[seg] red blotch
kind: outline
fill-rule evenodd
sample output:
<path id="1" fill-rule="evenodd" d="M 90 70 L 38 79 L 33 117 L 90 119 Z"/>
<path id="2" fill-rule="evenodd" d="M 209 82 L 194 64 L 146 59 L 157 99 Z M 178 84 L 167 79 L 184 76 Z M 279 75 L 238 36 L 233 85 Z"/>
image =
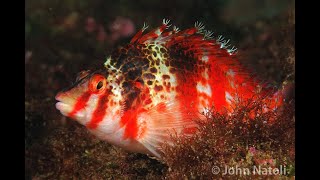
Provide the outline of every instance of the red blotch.
<path id="1" fill-rule="evenodd" d="M 125 112 L 121 118 L 120 123 L 120 127 L 122 127 L 126 125 L 130 119 L 134 114 L 135 112 L 132 110 L 129 110 L 125 111 Z"/>
<path id="2" fill-rule="evenodd" d="M 157 86 L 159 85 L 155 85 L 154 89 L 157 93 L 158 92 L 163 90 L 163 87 L 161 85 Z"/>
<path id="3" fill-rule="evenodd" d="M 134 81 L 134 86 L 138 88 L 138 89 L 142 89 L 143 88 L 143 84 L 140 82 L 136 81 L 135 83 Z"/>
<path id="4" fill-rule="evenodd" d="M 165 103 L 161 102 L 163 103 L 159 103 L 157 106 L 157 110 L 159 113 L 163 113 L 166 112 L 166 107 Z"/>
<path id="5" fill-rule="evenodd" d="M 170 79 L 170 76 L 168 75 L 162 75 L 162 77 L 164 80 L 169 79 Z"/>
<path id="6" fill-rule="evenodd" d="M 178 79 L 178 85 L 176 88 L 177 95 L 177 99 L 180 101 L 181 105 L 182 108 L 186 108 L 192 112 L 197 112 L 197 106 L 198 102 L 196 86 L 197 79 L 198 79 L 197 74 L 186 77 L 186 75 L 184 74 L 180 74 L 180 73 L 176 76 L 178 76 L 177 81 Z"/>
<path id="7" fill-rule="evenodd" d="M 226 106 L 225 92 L 227 87 L 228 82 L 229 83 L 222 69 L 223 68 L 221 64 L 216 63 L 212 62 L 212 67 L 210 71 L 211 72 L 210 74 L 209 85 L 211 86 L 212 90 L 212 100 L 216 111 L 220 112 L 225 108 L 222 108 Z"/>
<path id="8" fill-rule="evenodd" d="M 152 101 L 149 97 L 147 100 L 145 100 L 144 104 L 147 105 L 153 102 Z"/>
<path id="9" fill-rule="evenodd" d="M 123 138 L 126 139 L 134 139 L 137 137 L 139 128 L 137 122 L 137 118 L 138 114 L 145 111 L 146 110 L 140 109 L 142 110 L 133 109 L 131 110 L 127 110 L 123 115 L 121 118 L 120 123 L 120 127 L 125 127 L 124 134 Z"/>
<path id="10" fill-rule="evenodd" d="M 102 121 L 104 116 L 105 116 L 107 107 L 108 107 L 107 102 L 108 104 L 108 95 L 104 94 L 104 95 L 100 97 L 96 108 L 92 115 L 92 119 L 90 121 L 86 126 L 90 129 L 94 129 L 97 128 L 98 124 Z"/>
<path id="11" fill-rule="evenodd" d="M 150 97 L 150 92 L 148 88 L 145 88 L 141 94 L 140 97 L 140 99 L 143 105 L 147 105 L 151 103 L 152 103 L 152 99 Z"/>
<path id="12" fill-rule="evenodd" d="M 85 107 L 87 102 L 88 102 L 89 98 L 90 98 L 91 94 L 90 92 L 86 92 L 80 96 L 76 101 L 76 104 L 75 104 L 73 109 L 69 114 L 68 116 L 74 119 L 76 117 L 74 117 L 77 112 Z"/>
<path id="13" fill-rule="evenodd" d="M 165 87 L 165 88 L 167 92 L 170 92 L 171 87 L 171 83 L 169 82 L 163 86 Z"/>

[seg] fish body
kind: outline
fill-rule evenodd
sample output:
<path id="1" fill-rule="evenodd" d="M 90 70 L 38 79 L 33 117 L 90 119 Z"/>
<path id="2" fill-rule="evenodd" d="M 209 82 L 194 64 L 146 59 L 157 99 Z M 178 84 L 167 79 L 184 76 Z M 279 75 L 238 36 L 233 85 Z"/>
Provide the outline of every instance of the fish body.
<path id="1" fill-rule="evenodd" d="M 164 20 L 161 26 L 143 35 L 147 27 L 146 25 L 133 37 L 130 43 L 116 50 L 107 58 L 102 66 L 95 70 L 80 72 L 75 83 L 71 87 L 59 92 L 55 97 L 59 101 L 55 106 L 64 115 L 76 120 L 101 139 L 130 151 L 148 154 L 159 158 L 163 157 L 161 146 L 164 142 L 174 145 L 170 136 L 174 134 L 179 136 L 184 135 L 188 136 L 196 132 L 197 128 L 196 120 L 206 120 L 204 115 L 210 110 L 220 113 L 232 113 L 237 103 L 251 99 L 258 100 L 257 95 L 268 95 L 268 101 L 265 106 L 265 111 L 275 110 L 282 103 L 281 93 L 270 93 L 270 88 L 267 88 L 254 78 L 245 70 L 237 59 L 235 53 L 235 48 L 228 49 L 228 41 L 219 36 L 214 40 L 211 31 L 204 30 L 204 26 L 197 22 L 194 27 L 181 31 L 174 26 L 173 30 L 169 31 L 169 21 Z"/>

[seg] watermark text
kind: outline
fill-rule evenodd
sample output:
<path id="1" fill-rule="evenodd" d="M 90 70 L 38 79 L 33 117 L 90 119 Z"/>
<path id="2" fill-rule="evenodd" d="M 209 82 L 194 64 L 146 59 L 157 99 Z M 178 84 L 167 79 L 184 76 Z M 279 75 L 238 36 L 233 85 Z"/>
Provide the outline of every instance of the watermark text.
<path id="1" fill-rule="evenodd" d="M 252 168 L 241 167 L 239 166 L 230 167 L 232 166 L 225 166 L 221 168 L 222 167 L 214 166 L 212 168 L 212 173 L 216 175 L 218 174 L 222 174 L 223 176 L 228 175 L 246 176 L 247 175 L 287 175 L 288 173 L 285 165 L 281 165 L 277 167 L 253 166 Z"/>

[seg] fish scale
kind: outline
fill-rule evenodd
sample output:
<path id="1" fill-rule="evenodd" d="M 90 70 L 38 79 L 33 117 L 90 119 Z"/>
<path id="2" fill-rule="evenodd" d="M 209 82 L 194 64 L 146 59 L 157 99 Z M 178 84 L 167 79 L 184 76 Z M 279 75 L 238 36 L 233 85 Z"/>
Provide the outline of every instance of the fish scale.
<path id="1" fill-rule="evenodd" d="M 217 113 L 226 113 L 230 114 L 239 103 L 251 100 L 257 101 L 264 97 L 264 113 L 277 108 L 282 104 L 282 94 L 271 89 L 262 84 L 247 71 L 236 58 L 235 48 L 227 49 L 229 40 L 224 40 L 221 35 L 216 39 L 212 38 L 213 33 L 204 29 L 204 24 L 196 22 L 194 27 L 180 31 L 175 25 L 171 31 L 166 30 L 170 27 L 168 20 L 163 20 L 162 26 L 143 34 L 147 28 L 146 24 L 132 39 L 129 44 L 114 50 L 101 67 L 92 71 L 84 71 L 80 73 L 75 84 L 66 90 L 59 92 L 55 98 L 59 101 L 55 106 L 62 114 L 71 118 L 86 126 L 91 132 L 101 139 L 130 151 L 148 154 L 161 159 L 163 152 L 161 148 L 163 143 L 174 144 L 170 135 L 187 136 L 194 134 L 198 128 L 195 120 L 207 120 L 202 114 L 208 113 L 209 109 Z M 257 112 L 250 112 L 253 117 Z"/>

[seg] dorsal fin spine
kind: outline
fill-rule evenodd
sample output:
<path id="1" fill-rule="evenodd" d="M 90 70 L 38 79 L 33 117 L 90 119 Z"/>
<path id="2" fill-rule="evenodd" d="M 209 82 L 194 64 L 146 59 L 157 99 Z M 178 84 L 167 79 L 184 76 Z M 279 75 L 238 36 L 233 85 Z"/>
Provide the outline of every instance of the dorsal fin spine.
<path id="1" fill-rule="evenodd" d="M 159 27 L 155 29 L 141 37 L 138 41 L 138 43 L 142 43 L 149 39 L 154 39 L 160 36 L 164 30 L 171 26 L 172 25 L 168 23 L 171 21 L 167 19 L 163 19 L 162 25 Z"/>
<path id="2" fill-rule="evenodd" d="M 142 28 L 141 28 L 131 40 L 130 42 L 131 44 L 136 42 L 142 35 L 142 33 L 149 27 L 145 22 Z"/>

